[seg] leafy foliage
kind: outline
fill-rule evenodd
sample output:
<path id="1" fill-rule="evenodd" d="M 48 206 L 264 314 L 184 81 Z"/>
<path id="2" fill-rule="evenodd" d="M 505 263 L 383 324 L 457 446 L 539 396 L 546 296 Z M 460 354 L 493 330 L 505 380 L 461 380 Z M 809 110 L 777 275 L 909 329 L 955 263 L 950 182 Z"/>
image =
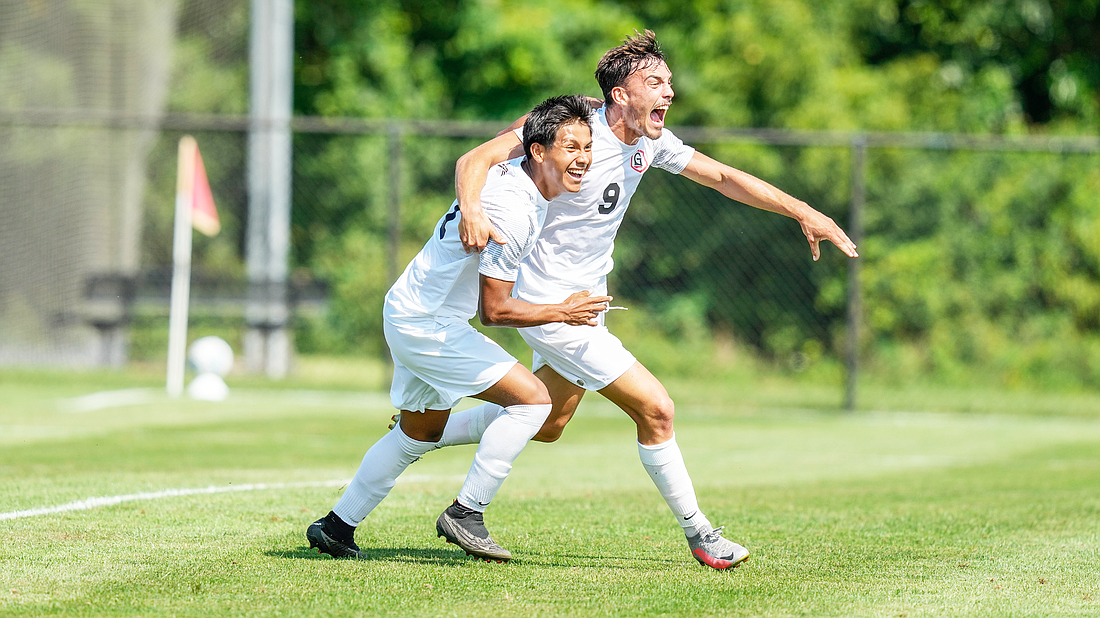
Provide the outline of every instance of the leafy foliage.
<path id="1" fill-rule="evenodd" d="M 844 0 L 837 2 L 738 0 L 636 1 L 343 0 L 321 3 L 296 3 L 295 113 L 372 118 L 500 120 L 502 127 L 546 96 L 568 92 L 600 94 L 591 72 L 602 53 L 635 29 L 652 28 L 664 43 L 678 95 L 669 120 L 675 125 L 823 130 L 1096 134 L 1100 119 L 1100 0 Z M 876 150 L 868 155 L 866 236 L 862 244 L 868 354 L 880 376 L 898 380 L 924 375 L 962 382 L 979 373 L 999 384 L 1084 385 L 1100 379 L 1100 207 L 1094 198 L 1100 186 L 1094 157 Z M 728 333 L 796 369 L 836 354 L 844 326 L 846 261 L 832 248 L 814 265 L 794 223 L 730 203 L 717 194 L 659 171 L 649 174 L 618 239 L 615 291 L 649 313 L 657 330 L 674 341 L 696 331 Z M 402 137 L 397 161 L 393 143 L 380 136 L 365 138 L 297 136 L 295 146 L 294 258 L 296 266 L 330 279 L 336 295 L 331 319 L 300 342 L 310 349 L 348 350 L 377 348 L 376 306 L 385 290 L 386 210 L 394 187 L 402 201 L 401 258 L 410 257 L 452 197 L 453 161 L 476 142 Z M 847 225 L 851 155 L 843 148 L 761 147 L 718 143 L 695 143 L 701 151 L 771 182 Z M 183 39 L 193 73 L 229 87 L 236 74 L 214 60 L 204 69 L 196 42 Z M 239 96 L 223 93 L 217 109 L 237 110 Z"/>

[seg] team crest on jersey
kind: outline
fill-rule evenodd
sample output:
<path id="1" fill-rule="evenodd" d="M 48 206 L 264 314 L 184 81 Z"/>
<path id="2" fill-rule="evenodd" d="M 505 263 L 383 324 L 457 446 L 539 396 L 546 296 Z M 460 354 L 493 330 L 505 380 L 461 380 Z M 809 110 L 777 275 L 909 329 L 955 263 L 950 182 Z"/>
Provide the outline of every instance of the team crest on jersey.
<path id="1" fill-rule="evenodd" d="M 632 155 L 630 159 L 630 167 L 635 171 L 639 173 L 644 172 L 647 166 L 647 162 L 643 151 L 639 150 Z"/>

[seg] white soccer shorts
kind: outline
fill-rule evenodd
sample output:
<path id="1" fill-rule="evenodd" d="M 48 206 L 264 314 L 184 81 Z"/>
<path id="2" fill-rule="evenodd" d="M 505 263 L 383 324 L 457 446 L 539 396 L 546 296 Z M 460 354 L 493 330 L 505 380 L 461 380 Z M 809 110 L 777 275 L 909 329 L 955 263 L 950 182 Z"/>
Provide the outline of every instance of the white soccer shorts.
<path id="1" fill-rule="evenodd" d="M 549 366 L 567 380 L 588 390 L 598 391 L 607 386 L 624 374 L 636 361 L 635 357 L 624 347 L 620 340 L 603 325 L 603 313 L 599 317 L 600 326 L 573 326 L 562 323 L 553 323 L 541 326 L 518 329 L 524 340 L 534 350 L 532 370 L 536 371 L 543 366 Z"/>
<path id="2" fill-rule="evenodd" d="M 483 392 L 501 380 L 518 361 L 497 344 L 464 321 L 437 321 L 433 319 L 395 320 L 383 319 L 383 331 L 394 361 L 394 374 L 390 392 L 392 405 L 399 410 L 422 412 L 426 410 L 445 410 L 453 408 L 462 398 Z"/>

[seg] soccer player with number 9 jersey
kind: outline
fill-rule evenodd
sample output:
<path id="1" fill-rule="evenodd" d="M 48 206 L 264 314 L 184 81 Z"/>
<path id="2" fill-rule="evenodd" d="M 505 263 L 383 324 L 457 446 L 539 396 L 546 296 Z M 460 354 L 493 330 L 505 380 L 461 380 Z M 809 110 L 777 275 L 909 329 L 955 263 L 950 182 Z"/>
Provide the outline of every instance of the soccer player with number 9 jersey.
<path id="1" fill-rule="evenodd" d="M 581 289 L 606 294 L 606 275 L 613 269 L 614 238 L 642 175 L 653 166 L 681 174 L 736 201 L 796 219 L 809 243 L 814 260 L 818 259 L 820 240 L 829 240 L 850 257 L 857 257 L 856 247 L 832 219 L 760 179 L 709 158 L 684 144 L 665 127 L 665 117 L 673 98 L 672 77 L 654 33 L 646 29 L 606 53 L 597 65 L 596 76 L 605 97 L 592 121 L 593 163 L 578 193 L 561 195 L 550 202 L 542 232 L 530 255 L 522 262 L 516 286 L 517 297 L 536 303 Z M 673 430 L 674 404 L 662 384 L 603 325 L 602 314 L 597 328 L 579 328 L 562 324 L 550 324 L 520 329 L 523 338 L 534 350 L 534 374 L 547 385 L 553 404 L 552 412 L 534 439 L 551 443 L 560 436 L 586 391 L 596 390 L 617 405 L 636 422 L 639 458 L 684 531 L 692 556 L 701 563 L 720 570 L 736 566 L 748 557 L 747 549 L 722 537 L 722 528 L 714 528 L 701 510 Z M 466 218 L 462 228 L 463 243 L 478 250 L 495 234 L 479 207 L 478 196 L 488 167 L 510 157 L 522 138 L 522 130 L 508 131 L 461 157 L 456 172 L 458 198 Z M 458 429 L 485 426 L 500 413 L 499 405 L 485 404 L 456 415 L 439 444 L 445 445 L 478 442 L 478 432 Z"/>

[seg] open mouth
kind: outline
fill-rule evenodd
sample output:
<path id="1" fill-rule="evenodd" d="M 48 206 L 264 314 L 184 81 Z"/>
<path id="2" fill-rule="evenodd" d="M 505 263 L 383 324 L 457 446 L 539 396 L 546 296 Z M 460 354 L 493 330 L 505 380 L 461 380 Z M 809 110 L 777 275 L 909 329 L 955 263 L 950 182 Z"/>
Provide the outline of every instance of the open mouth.
<path id="1" fill-rule="evenodd" d="M 668 108 L 668 105 L 664 105 L 656 108 L 651 111 L 649 116 L 652 122 L 659 125 L 663 125 L 664 121 L 664 118 Z"/>
<path id="2" fill-rule="evenodd" d="M 586 170 L 587 169 L 582 168 L 578 169 L 567 169 L 566 172 L 569 177 L 579 182 L 582 178 Z"/>

